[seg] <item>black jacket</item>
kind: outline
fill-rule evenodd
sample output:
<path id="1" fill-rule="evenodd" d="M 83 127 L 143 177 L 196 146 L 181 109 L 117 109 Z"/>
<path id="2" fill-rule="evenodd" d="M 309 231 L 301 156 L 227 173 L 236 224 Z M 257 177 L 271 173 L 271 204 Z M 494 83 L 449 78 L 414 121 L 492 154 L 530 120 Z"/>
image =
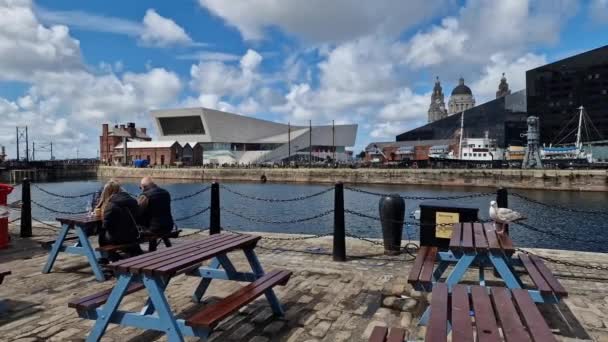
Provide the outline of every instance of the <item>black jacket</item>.
<path id="1" fill-rule="evenodd" d="M 135 199 L 125 192 L 120 192 L 112 196 L 109 203 L 105 209 L 103 215 L 103 219 L 102 228 L 105 239 L 108 243 L 117 244 L 122 244 L 131 243 L 137 241 L 139 235 L 135 219 L 138 209 L 138 205 Z"/>
<path id="2" fill-rule="evenodd" d="M 171 212 L 171 197 L 169 192 L 156 186 L 152 186 L 141 194 L 147 198 L 147 205 L 140 208 L 139 223 L 151 231 L 159 233 L 168 233 L 173 229 L 174 223 Z"/>

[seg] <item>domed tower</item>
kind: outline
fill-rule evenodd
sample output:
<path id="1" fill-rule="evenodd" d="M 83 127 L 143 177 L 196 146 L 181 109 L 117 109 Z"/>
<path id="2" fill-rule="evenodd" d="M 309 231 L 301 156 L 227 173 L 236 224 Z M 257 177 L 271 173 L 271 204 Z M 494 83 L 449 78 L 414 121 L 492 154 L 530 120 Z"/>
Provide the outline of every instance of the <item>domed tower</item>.
<path id="1" fill-rule="evenodd" d="M 459 83 L 452 91 L 448 105 L 448 115 L 450 115 L 461 112 L 467 109 L 471 108 L 475 106 L 475 100 L 473 96 L 470 88 L 464 84 L 464 80 L 462 77 L 459 79 Z"/>
<path id="2" fill-rule="evenodd" d="M 428 122 L 430 123 L 441 119 L 447 117 L 447 112 L 445 107 L 444 96 L 440 82 L 437 76 L 431 97 L 431 101 L 428 112 Z"/>
<path id="3" fill-rule="evenodd" d="M 511 92 L 505 76 L 505 73 L 502 73 L 502 75 L 499 86 L 498 85 L 498 90 L 496 93 L 496 98 L 500 98 L 505 96 L 511 94 Z"/>

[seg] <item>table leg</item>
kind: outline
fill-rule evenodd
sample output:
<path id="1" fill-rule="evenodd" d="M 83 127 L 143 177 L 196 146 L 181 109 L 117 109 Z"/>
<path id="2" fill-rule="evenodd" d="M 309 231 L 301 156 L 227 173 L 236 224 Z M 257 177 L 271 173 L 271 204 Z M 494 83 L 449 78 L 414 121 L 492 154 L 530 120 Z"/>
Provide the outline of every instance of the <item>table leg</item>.
<path id="1" fill-rule="evenodd" d="M 446 284 L 447 284 L 450 291 L 454 285 L 458 284 L 468 269 L 475 259 L 477 255 L 475 252 L 471 253 L 466 251 L 460 258 L 454 267 L 454 268 L 446 280 Z"/>
<path id="2" fill-rule="evenodd" d="M 53 245 L 45 265 L 42 272 L 45 273 L 49 273 L 51 270 L 59 252 L 66 236 L 71 226 L 63 224 L 61 229 Z"/>
<path id="3" fill-rule="evenodd" d="M 521 288 L 521 282 L 518 278 L 505 260 L 506 256 L 502 253 L 498 253 L 490 252 L 489 256 L 490 260 L 501 277 L 509 289 L 517 289 Z"/>
<path id="4" fill-rule="evenodd" d="M 480 286 L 486 286 L 485 280 L 484 267 L 483 262 L 479 264 L 479 282 Z"/>
<path id="5" fill-rule="evenodd" d="M 98 281 L 104 281 L 105 277 L 101 268 L 98 262 L 95 252 L 88 239 L 88 237 L 81 227 L 76 227 L 75 229 L 77 234 L 79 238 L 79 242 L 80 242 L 91 267 Z"/>
<path id="6" fill-rule="evenodd" d="M 144 274 L 143 278 L 143 282 L 148 291 L 149 297 L 156 310 L 162 329 L 167 335 L 170 342 L 179 342 L 183 341 L 183 337 L 181 331 L 178 326 L 176 320 L 166 299 L 164 293 L 164 281 L 161 279 L 155 278 Z"/>
<path id="7" fill-rule="evenodd" d="M 258 277 L 262 277 L 265 273 L 262 266 L 253 249 L 245 249 L 244 252 L 247 259 L 251 267 L 254 274 Z M 275 315 L 282 316 L 284 313 L 283 309 L 277 297 L 272 288 L 265 291 L 265 295 L 271 306 L 272 310 Z"/>
<path id="8" fill-rule="evenodd" d="M 96 321 L 90 334 L 85 341 L 90 342 L 95 342 L 99 341 L 105 332 L 109 323 L 113 313 L 118 309 L 121 301 L 124 296 L 129 285 L 132 280 L 132 275 L 128 274 L 121 274 L 118 279 L 107 301 L 103 306 L 101 312 Z"/>
<path id="9" fill-rule="evenodd" d="M 204 277 L 201 280 L 201 281 L 195 290 L 193 297 L 194 302 L 199 303 L 203 297 L 211 282 L 212 278 L 208 278 Z M 216 258 L 214 258 L 208 268 L 219 269 L 220 265 L 220 261 Z"/>
<path id="10" fill-rule="evenodd" d="M 154 305 L 151 300 L 149 296 L 146 302 L 146 303 L 146 304 L 142 309 L 140 312 L 141 315 L 151 315 L 155 310 Z M 162 282 L 162 291 L 164 292 L 169 283 L 170 279 L 163 279 Z"/>

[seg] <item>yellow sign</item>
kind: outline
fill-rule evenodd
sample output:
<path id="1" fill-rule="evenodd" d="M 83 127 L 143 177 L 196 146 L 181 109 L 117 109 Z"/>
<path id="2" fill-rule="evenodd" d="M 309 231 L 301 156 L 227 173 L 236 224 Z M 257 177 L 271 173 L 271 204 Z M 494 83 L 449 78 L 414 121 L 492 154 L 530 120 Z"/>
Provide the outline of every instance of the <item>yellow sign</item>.
<path id="1" fill-rule="evenodd" d="M 452 234 L 453 228 L 451 224 L 459 222 L 459 213 L 445 212 L 436 212 L 436 225 L 435 238 L 441 238 L 450 239 Z"/>

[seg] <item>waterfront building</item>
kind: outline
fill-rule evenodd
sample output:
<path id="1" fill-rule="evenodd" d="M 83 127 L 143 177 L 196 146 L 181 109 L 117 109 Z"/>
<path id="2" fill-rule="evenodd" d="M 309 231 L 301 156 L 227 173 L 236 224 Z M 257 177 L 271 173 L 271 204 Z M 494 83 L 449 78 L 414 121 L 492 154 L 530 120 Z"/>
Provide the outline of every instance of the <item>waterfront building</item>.
<path id="1" fill-rule="evenodd" d="M 100 137 L 100 147 L 99 147 L 101 162 L 109 163 L 116 158 L 116 146 L 124 142 L 125 140 L 130 141 L 151 141 L 151 137 L 147 135 L 147 128 L 137 128 L 135 123 L 129 123 L 127 124 L 115 125 L 111 127 L 107 124 L 102 124 L 102 134 Z"/>
<path id="2" fill-rule="evenodd" d="M 440 82 L 437 76 L 431 97 L 431 101 L 428 112 L 428 122 L 430 123 L 447 117 L 447 111 L 445 107 L 444 96 Z"/>
<path id="3" fill-rule="evenodd" d="M 284 124 L 206 108 L 186 108 L 182 109 L 156 110 L 150 112 L 156 125 L 160 140 L 198 142 L 202 149 L 202 158 L 204 163 L 225 164 L 274 163 L 298 160 L 303 161 L 322 161 L 333 159 L 344 161 L 350 159 L 345 147 L 354 146 L 356 137 L 357 125 L 324 125 L 304 126 Z"/>
<path id="4" fill-rule="evenodd" d="M 576 131 L 578 109 L 580 105 L 584 107 L 590 120 L 598 131 L 591 129 L 589 140 L 603 140 L 608 138 L 608 45 L 526 71 L 527 103 L 528 114 L 539 117 L 541 144 L 572 143 L 576 140 L 576 135 L 571 135 L 562 140 L 564 132 Z"/>
<path id="5" fill-rule="evenodd" d="M 373 142 L 367 145 L 365 149 L 365 161 L 372 163 L 396 163 L 404 161 L 416 161 L 427 160 L 431 157 L 438 157 L 439 154 L 446 155 L 451 151 L 457 148 L 458 140 L 450 139 L 442 139 L 438 140 L 401 141 L 393 142 Z"/>
<path id="6" fill-rule="evenodd" d="M 163 166 L 176 165 L 179 161 L 180 163 L 183 150 L 183 146 L 176 141 L 128 141 L 126 149 L 124 143 L 121 143 L 116 146 L 115 145 L 112 163 L 116 165 L 132 165 L 135 160 L 147 160 L 150 166 Z"/>
<path id="7" fill-rule="evenodd" d="M 474 107 L 475 105 L 475 100 L 472 93 L 471 89 L 464 83 L 464 79 L 461 77 L 459 80 L 459 84 L 453 89 L 449 100 L 448 107 L 448 115 L 452 115 Z"/>
<path id="8" fill-rule="evenodd" d="M 477 161 L 485 161 L 500 160 L 504 159 L 504 150 L 497 147 L 496 143 L 496 139 L 492 139 L 487 136 L 483 138 L 467 138 L 463 140 L 462 149 L 462 153 L 460 157 L 454 153 L 452 157 L 464 160 Z"/>

